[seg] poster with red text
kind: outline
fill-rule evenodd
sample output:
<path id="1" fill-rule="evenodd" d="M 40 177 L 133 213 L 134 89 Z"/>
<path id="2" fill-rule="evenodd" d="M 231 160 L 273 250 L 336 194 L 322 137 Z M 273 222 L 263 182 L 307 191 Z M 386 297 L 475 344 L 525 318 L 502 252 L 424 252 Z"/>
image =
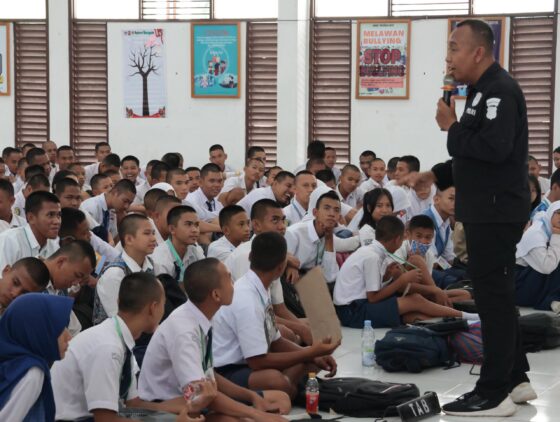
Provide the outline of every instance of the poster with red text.
<path id="1" fill-rule="evenodd" d="M 356 86 L 356 99 L 408 99 L 409 95 L 410 63 L 410 20 L 392 20 L 388 21 L 376 20 L 374 21 L 358 21 L 357 28 L 358 32 Z"/>

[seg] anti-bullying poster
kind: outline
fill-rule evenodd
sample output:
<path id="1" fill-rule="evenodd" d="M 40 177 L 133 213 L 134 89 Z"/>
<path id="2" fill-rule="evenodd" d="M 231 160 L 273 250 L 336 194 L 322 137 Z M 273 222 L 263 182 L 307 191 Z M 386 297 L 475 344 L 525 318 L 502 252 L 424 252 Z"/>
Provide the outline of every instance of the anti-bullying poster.
<path id="1" fill-rule="evenodd" d="M 358 21 L 357 27 L 358 31 L 356 89 L 356 99 L 408 99 L 409 95 L 410 63 L 410 20 L 375 20 L 373 21 Z"/>
<path id="2" fill-rule="evenodd" d="M 240 46 L 239 27 L 238 23 L 218 23 L 214 24 L 204 23 L 191 23 L 191 96 L 201 98 L 239 98 L 240 94 L 239 74 L 240 52 Z"/>
<path id="3" fill-rule="evenodd" d="M 165 51 L 164 36 L 163 29 L 157 28 L 155 29 L 135 29 L 123 31 L 123 65 L 125 116 L 129 118 L 164 118 L 166 111 Z"/>

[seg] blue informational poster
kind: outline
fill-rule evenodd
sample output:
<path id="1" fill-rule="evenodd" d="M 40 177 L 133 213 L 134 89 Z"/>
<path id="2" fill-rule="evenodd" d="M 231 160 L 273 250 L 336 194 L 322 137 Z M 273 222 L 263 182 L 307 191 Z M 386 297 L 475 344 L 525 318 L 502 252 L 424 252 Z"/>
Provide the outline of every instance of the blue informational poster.
<path id="1" fill-rule="evenodd" d="M 221 23 L 217 24 L 199 23 L 191 23 L 191 97 L 240 98 L 239 73 L 240 51 L 239 28 L 238 23 Z"/>

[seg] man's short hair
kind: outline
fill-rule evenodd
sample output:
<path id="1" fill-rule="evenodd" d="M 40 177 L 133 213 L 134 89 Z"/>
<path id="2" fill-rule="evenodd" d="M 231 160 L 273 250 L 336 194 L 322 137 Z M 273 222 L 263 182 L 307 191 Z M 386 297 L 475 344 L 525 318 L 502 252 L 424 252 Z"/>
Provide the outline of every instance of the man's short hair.
<path id="1" fill-rule="evenodd" d="M 253 240 L 251 246 L 251 250 L 249 259 L 251 264 L 250 266 L 252 270 L 267 272 L 275 269 L 286 260 L 287 252 L 287 244 L 285 238 L 281 234 L 274 232 L 267 232 L 257 235 Z"/>
<path id="2" fill-rule="evenodd" d="M 57 184 L 60 180 L 71 177 L 72 176 L 77 177 L 77 176 L 73 171 L 65 169 L 66 170 L 61 170 L 57 172 L 56 173 L 53 178 L 52 183 L 53 186 Z"/>
<path id="3" fill-rule="evenodd" d="M 164 190 L 156 188 L 152 188 L 147 191 L 144 197 L 143 202 L 146 210 L 153 212 L 155 208 L 156 203 L 159 199 L 168 195 Z"/>
<path id="4" fill-rule="evenodd" d="M 51 203 L 58 204 L 60 203 L 59 199 L 55 195 L 50 192 L 44 191 L 35 191 L 30 194 L 26 199 L 25 204 L 25 208 L 26 214 L 32 213 L 36 215 L 41 209 L 44 203 Z"/>
<path id="5" fill-rule="evenodd" d="M 221 228 L 225 227 L 230 222 L 233 217 L 241 213 L 245 213 L 245 209 L 238 205 L 230 205 L 225 207 L 220 211 L 219 216 L 219 223 Z"/>
<path id="6" fill-rule="evenodd" d="M 118 303 L 119 311 L 130 313 L 139 313 L 149 304 L 160 301 L 164 299 L 164 291 L 162 286 L 158 279 L 152 274 L 145 272 L 136 272 L 124 277 L 120 285 L 118 297 Z"/>
<path id="7" fill-rule="evenodd" d="M 377 157 L 375 153 L 376 152 L 374 152 L 370 150 L 364 150 L 360 155 L 360 157 L 372 157 L 374 160 Z"/>
<path id="8" fill-rule="evenodd" d="M 247 158 L 253 158 L 256 154 L 257 153 L 261 152 L 265 153 L 265 151 L 263 147 L 257 146 L 253 146 L 247 149 Z"/>
<path id="9" fill-rule="evenodd" d="M 28 257 L 17 260 L 12 266 L 12 269 L 24 268 L 29 276 L 40 289 L 45 289 L 50 281 L 50 275 L 49 271 L 47 267 L 43 261 L 37 258 L 31 257 Z"/>
<path id="10" fill-rule="evenodd" d="M 9 197 L 14 197 L 14 193 L 15 195 L 13 184 L 8 180 L 4 179 L 0 179 L 0 191 L 3 191 L 8 194 Z"/>
<path id="11" fill-rule="evenodd" d="M 336 154 L 336 149 L 332 147 L 325 147 L 325 152 L 328 151 L 335 151 Z"/>
<path id="12" fill-rule="evenodd" d="M 295 178 L 296 180 L 301 176 L 309 175 L 314 176 L 314 174 L 308 170 L 302 170 L 297 173 Z"/>
<path id="13" fill-rule="evenodd" d="M 294 174 L 288 171 L 282 170 L 275 176 L 274 181 L 280 183 L 284 181 L 285 179 L 290 178 L 295 179 L 295 178 Z"/>
<path id="14" fill-rule="evenodd" d="M 196 171 L 200 172 L 201 171 L 200 168 L 199 168 L 195 166 L 190 166 L 186 168 L 185 171 L 187 173 L 192 171 Z"/>
<path id="15" fill-rule="evenodd" d="M 558 147 L 557 147 L 553 150 L 553 154 L 554 153 L 560 154 L 560 146 Z"/>
<path id="16" fill-rule="evenodd" d="M 412 155 L 405 155 L 403 156 L 399 157 L 398 162 L 405 162 L 410 172 L 419 172 L 420 170 L 420 162 L 418 158 Z"/>
<path id="17" fill-rule="evenodd" d="M 319 140 L 315 140 L 311 142 L 310 142 L 307 147 L 307 157 L 308 159 L 315 158 L 320 158 L 324 159 L 325 155 L 325 143 Z"/>
<path id="18" fill-rule="evenodd" d="M 41 188 L 50 188 L 50 186 L 49 179 L 45 175 L 43 172 L 42 174 L 38 174 L 31 176 L 27 182 L 27 185 L 30 186 L 34 190 Z"/>
<path id="19" fill-rule="evenodd" d="M 172 168 L 169 170 L 168 171 L 166 177 L 166 181 L 168 184 L 172 180 L 174 176 L 182 176 L 186 175 L 186 171 L 181 168 L 175 167 L 177 168 Z"/>
<path id="20" fill-rule="evenodd" d="M 340 199 L 336 192 L 332 190 L 329 190 L 320 196 L 317 201 L 316 204 L 315 208 L 318 210 L 323 200 L 328 199 L 334 200 L 340 203 Z"/>
<path id="21" fill-rule="evenodd" d="M 71 236 L 73 237 L 79 225 L 83 223 L 86 219 L 84 212 L 78 209 L 66 207 L 61 209 L 61 225 L 59 231 L 59 237 L 62 239 Z"/>
<path id="22" fill-rule="evenodd" d="M 97 143 L 96 143 L 94 148 L 96 153 L 98 152 L 100 148 L 108 146 L 109 148 L 110 146 L 108 142 L 99 142 Z"/>
<path id="23" fill-rule="evenodd" d="M 167 224 L 170 225 L 177 226 L 178 223 L 182 215 L 186 213 L 192 213 L 196 215 L 196 210 L 190 206 L 186 205 L 179 205 L 179 206 L 172 208 L 167 215 Z"/>
<path id="24" fill-rule="evenodd" d="M 224 149 L 222 145 L 218 144 L 213 144 L 209 149 L 209 153 L 210 153 L 217 150 L 224 152 Z"/>
<path id="25" fill-rule="evenodd" d="M 30 165 L 35 164 L 35 162 L 36 158 L 46 154 L 46 152 L 43 148 L 34 147 L 27 152 L 26 157 L 27 160 Z"/>
<path id="26" fill-rule="evenodd" d="M 489 55 L 493 55 L 494 41 L 494 35 L 492 30 L 490 26 L 485 22 L 481 20 L 477 19 L 465 19 L 457 24 L 456 28 L 468 26 L 473 34 L 477 44 L 483 46 Z"/>
<path id="27" fill-rule="evenodd" d="M 354 172 L 361 173 L 361 171 L 356 165 L 350 164 L 346 164 L 343 168 L 341 172 L 341 175 L 344 175 L 351 171 Z"/>
<path id="28" fill-rule="evenodd" d="M 220 287 L 220 278 L 217 270 L 220 262 L 217 258 L 207 258 L 195 262 L 187 266 L 184 275 L 183 282 L 186 294 L 189 300 L 196 304 L 202 303 L 210 295 L 212 291 Z"/>
<path id="29" fill-rule="evenodd" d="M 96 268 L 96 257 L 95 252 L 93 248 L 89 242 L 82 240 L 75 240 L 69 243 L 68 243 L 61 247 L 53 254 L 48 258 L 49 260 L 61 256 L 67 256 L 72 262 L 81 261 L 87 258 L 92 268 Z"/>
<path id="30" fill-rule="evenodd" d="M 155 207 L 155 211 L 159 213 L 170 204 L 179 204 L 179 206 L 182 202 L 180 199 L 175 196 L 166 194 L 168 195 L 159 198 L 156 202 Z"/>
<path id="31" fill-rule="evenodd" d="M 30 165 L 25 169 L 24 173 L 25 181 L 29 181 L 29 179 L 35 175 L 45 175 L 44 169 L 43 166 L 36 164 L 32 165 Z"/>
<path id="32" fill-rule="evenodd" d="M 550 180 L 550 186 L 553 187 L 551 186 L 555 184 L 559 186 L 560 186 L 560 169 L 556 169 L 552 174 Z"/>
<path id="33" fill-rule="evenodd" d="M 323 158 L 310 158 L 306 163 L 306 170 L 308 170 L 314 165 L 324 165 L 326 166 L 325 162 Z"/>
<path id="34" fill-rule="evenodd" d="M 115 184 L 111 190 L 111 192 L 114 192 L 118 194 L 127 193 L 132 193 L 136 196 L 137 191 L 134 183 L 131 181 L 127 179 L 121 179 Z"/>
<path id="35" fill-rule="evenodd" d="M 4 159 L 8 157 L 12 154 L 17 153 L 22 153 L 22 151 L 18 148 L 11 147 L 7 147 L 2 150 L 2 156 Z"/>
<path id="36" fill-rule="evenodd" d="M 91 188 L 93 189 L 97 188 L 101 181 L 107 178 L 110 178 L 107 174 L 103 173 L 99 173 L 101 174 L 96 174 L 93 176 L 92 177 L 90 183 Z"/>
<path id="37" fill-rule="evenodd" d="M 121 167 L 125 161 L 133 161 L 138 167 L 140 166 L 140 162 L 138 158 L 132 155 L 127 155 L 121 159 Z"/>
<path id="38" fill-rule="evenodd" d="M 57 158 L 61 151 L 62 152 L 66 151 L 70 151 L 74 152 L 74 150 L 71 146 L 67 145 L 63 145 L 57 148 L 57 154 L 56 152 Z"/>
<path id="39" fill-rule="evenodd" d="M 118 232 L 119 238 L 123 248 L 126 246 L 125 240 L 125 236 L 128 235 L 136 236 L 136 234 L 139 229 L 139 227 L 142 222 L 149 221 L 148 217 L 140 214 L 127 214 L 121 221 L 118 227 Z"/>
<path id="40" fill-rule="evenodd" d="M 102 163 L 104 166 L 108 166 L 116 168 L 120 168 L 120 156 L 114 153 L 110 153 L 103 159 Z"/>
<path id="41" fill-rule="evenodd" d="M 171 171 L 169 165 L 162 161 L 157 160 L 157 162 L 153 164 L 150 171 L 150 175 L 152 179 L 154 179 L 159 180 L 162 174 L 162 173 Z"/>
<path id="42" fill-rule="evenodd" d="M 398 218 L 394 216 L 384 216 L 377 222 L 376 227 L 375 234 L 376 240 L 385 242 L 390 241 L 400 236 L 402 237 L 404 233 L 405 228 L 403 222 Z"/>
<path id="43" fill-rule="evenodd" d="M 319 180 L 320 180 L 325 183 L 334 182 L 336 182 L 336 178 L 334 174 L 331 169 L 325 169 L 318 171 L 315 175 L 318 181 Z"/>
<path id="44" fill-rule="evenodd" d="M 409 222 L 408 225 L 408 230 L 411 231 L 417 229 L 428 229 L 435 230 L 434 224 L 432 219 L 429 216 L 420 214 L 422 215 L 417 215 L 413 217 L 412 218 Z"/>
<path id="45" fill-rule="evenodd" d="M 58 195 L 62 194 L 68 187 L 75 187 L 79 189 L 80 189 L 80 186 L 78 182 L 77 182 L 73 179 L 66 177 L 54 182 L 53 183 L 53 193 L 57 194 Z"/>
<path id="46" fill-rule="evenodd" d="M 221 174 L 222 172 L 219 167 L 215 164 L 211 163 L 206 163 L 201 169 L 200 174 L 203 179 L 211 173 L 219 173 Z"/>
<path id="47" fill-rule="evenodd" d="M 162 156 L 161 161 L 165 163 L 169 166 L 170 169 L 177 168 L 179 167 L 181 161 L 180 156 L 176 153 L 172 152 L 168 152 Z"/>
<path id="48" fill-rule="evenodd" d="M 262 221 L 267 214 L 269 209 L 282 209 L 282 206 L 276 201 L 266 198 L 258 201 L 254 203 L 251 209 L 251 214 L 250 216 L 251 220 L 257 220 Z"/>

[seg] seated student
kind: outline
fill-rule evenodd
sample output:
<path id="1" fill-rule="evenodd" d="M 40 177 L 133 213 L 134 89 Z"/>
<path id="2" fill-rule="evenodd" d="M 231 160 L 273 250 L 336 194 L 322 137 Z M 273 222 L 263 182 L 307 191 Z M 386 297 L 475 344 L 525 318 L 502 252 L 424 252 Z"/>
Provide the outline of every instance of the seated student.
<path id="1" fill-rule="evenodd" d="M 0 282 L 0 318 L 12 301 L 19 296 L 27 293 L 36 292 L 42 292 L 46 287 L 49 282 L 50 277 L 48 269 L 40 259 L 31 257 L 27 258 L 23 258 L 17 261 L 12 265 L 5 266 L 2 270 Z"/>
<path id="2" fill-rule="evenodd" d="M 95 151 L 96 162 L 92 164 L 85 166 L 85 183 L 91 186 L 91 181 L 92 177 L 100 173 L 99 168 L 100 164 L 104 159 L 107 155 L 111 154 L 111 149 L 110 145 L 106 142 L 99 142 L 95 144 Z"/>
<path id="3" fill-rule="evenodd" d="M 14 182 L 17 174 L 17 166 L 20 159 L 24 157 L 21 150 L 17 148 L 7 147 L 2 150 L 2 158 L 5 165 L 5 171 L 4 176 L 7 176 L 12 183 Z"/>
<path id="4" fill-rule="evenodd" d="M 15 179 L 13 183 L 14 192 L 17 193 L 22 189 L 25 183 L 25 171 L 28 167 L 27 158 L 21 158 L 18 162 L 16 175 Z M 0 175 L 3 177 L 4 173 L 0 168 Z M 5 179 L 9 181 L 9 177 Z"/>
<path id="5" fill-rule="evenodd" d="M 409 219 L 415 216 L 421 214 L 433 204 L 433 199 L 436 194 L 437 190 L 436 185 L 417 184 L 414 188 L 410 189 L 409 194 L 409 200 L 411 205 L 409 211 Z"/>
<path id="6" fill-rule="evenodd" d="M 292 173 L 285 171 L 279 171 L 270 186 L 256 189 L 252 191 L 236 204 L 243 207 L 247 214 L 250 215 L 252 206 L 258 201 L 264 199 L 270 199 L 284 206 L 288 205 L 294 194 L 294 185 L 295 177 Z"/>
<path id="7" fill-rule="evenodd" d="M 214 144 L 209 149 L 209 162 L 217 166 L 220 172 L 223 173 L 226 178 L 237 175 L 235 169 L 230 166 L 226 163 L 228 156 L 225 152 L 223 146 L 219 144 Z"/>
<path id="8" fill-rule="evenodd" d="M 168 195 L 164 190 L 157 188 L 152 188 L 148 190 L 144 196 L 143 204 L 145 209 L 145 214 L 150 220 L 153 224 L 153 219 L 155 215 L 155 210 L 156 204 L 159 199 L 163 197 L 167 197 Z"/>
<path id="9" fill-rule="evenodd" d="M 278 166 L 274 166 L 265 171 L 265 182 L 266 183 L 262 184 L 262 187 L 272 186 L 273 183 L 277 175 L 282 171 L 283 171 L 282 167 Z"/>
<path id="10" fill-rule="evenodd" d="M 20 227 L 28 223 L 26 221 L 24 218 L 17 215 L 12 211 L 12 206 L 15 200 L 14 195 L 14 189 L 13 185 L 9 181 L 4 179 L 0 179 L 0 220 L 4 221 L 8 224 L 8 228 Z"/>
<path id="11" fill-rule="evenodd" d="M 78 420 L 91 417 L 93 421 L 123 421 L 127 419 L 117 417 L 121 400 L 128 407 L 140 408 L 178 413 L 186 406 L 183 398 L 160 403 L 146 402 L 138 398 L 136 375 L 136 363 L 132 353 L 136 341 L 143 332 L 152 333 L 157 327 L 163 315 L 165 298 L 162 285 L 153 275 L 142 273 L 132 273 L 123 279 L 118 292 L 119 313 L 99 325 L 82 332 L 71 341 L 64 359 L 52 366 L 51 373 L 57 420 Z"/>
<path id="12" fill-rule="evenodd" d="M 337 159 L 337 153 L 335 148 L 330 147 L 326 147 L 325 150 L 325 155 L 324 160 L 328 170 L 331 170 L 334 176 L 335 176 L 336 182 L 337 183 L 340 177 L 341 171 L 336 165 Z"/>
<path id="13" fill-rule="evenodd" d="M 169 227 L 167 223 L 167 216 L 170 210 L 173 208 L 181 205 L 181 201 L 177 197 L 170 195 L 166 195 L 156 201 L 153 217 L 152 226 L 155 232 L 156 240 L 158 246 L 164 243 L 169 236 Z"/>
<path id="14" fill-rule="evenodd" d="M 81 204 L 80 209 L 90 215 L 94 221 L 92 229 L 96 227 L 101 227 L 103 232 L 108 234 L 108 239 L 112 238 L 116 242 L 118 238 L 117 221 L 118 214 L 125 213 L 133 202 L 136 194 L 136 189 L 133 183 L 127 179 L 123 179 L 114 185 L 109 192 L 100 195 L 86 200 Z"/>
<path id="15" fill-rule="evenodd" d="M 312 212 L 315 219 L 291 225 L 286 231 L 285 237 L 288 247 L 288 252 L 294 255 L 300 262 L 300 270 L 308 271 L 317 266 L 321 266 L 324 277 L 328 284 L 334 282 L 338 273 L 339 268 L 336 259 L 336 255 L 334 247 L 333 231 L 338 224 L 340 216 L 340 201 L 335 191 L 329 191 L 322 195 L 318 200 L 315 207 Z"/>
<path id="16" fill-rule="evenodd" d="M 167 152 L 169 153 L 165 153 L 161 158 L 161 161 L 167 164 L 168 165 L 170 170 L 177 168 L 182 168 L 181 163 L 182 158 L 181 158 L 180 154 L 179 154 L 175 152 Z"/>
<path id="17" fill-rule="evenodd" d="M 120 163 L 121 161 L 119 155 L 113 153 L 109 153 L 111 154 L 106 155 L 100 163 L 98 169 L 98 173 L 116 172 L 116 173 L 120 174 Z"/>
<path id="18" fill-rule="evenodd" d="M 469 319 L 478 318 L 473 314 L 463 313 L 454 309 L 434 303 L 417 293 L 417 286 L 421 280 L 422 274 L 420 270 L 411 270 L 392 280 L 386 272 L 388 254 L 393 253 L 401 247 L 404 234 L 404 224 L 396 216 L 385 216 L 378 221 L 375 234 L 377 239 L 369 245 L 361 247 L 346 259 L 340 270 L 334 288 L 333 301 L 339 318 L 343 326 L 354 328 L 362 328 L 365 320 L 371 320 L 374 328 L 396 327 L 402 324 L 435 317 L 461 317 Z M 408 295 L 397 297 L 402 293 L 409 293 Z"/>
<path id="19" fill-rule="evenodd" d="M 61 210 L 58 198 L 50 192 L 39 191 L 30 194 L 26 201 L 27 218 L 28 224 L 22 227 L 11 229 L 0 234 L 0 268 L 13 264 L 18 260 L 25 257 L 35 257 L 46 258 L 53 254 L 59 247 L 58 236 L 61 220 L 60 214 Z"/>
<path id="20" fill-rule="evenodd" d="M 67 145 L 62 145 L 57 150 L 57 157 L 58 171 L 62 170 L 66 170 L 70 164 L 74 163 L 75 157 L 74 151 L 72 147 Z"/>
<path id="21" fill-rule="evenodd" d="M 55 169 L 56 167 L 57 169 L 57 161 L 56 157 L 57 149 L 57 145 L 54 141 L 50 140 L 46 140 L 48 141 L 43 142 L 42 146 L 41 146 L 45 151 L 46 152 L 50 162 L 51 168 Z"/>
<path id="22" fill-rule="evenodd" d="M 550 188 L 548 192 L 544 191 L 544 195 L 541 202 L 533 211 L 531 215 L 531 221 L 540 213 L 546 212 L 550 205 L 552 203 L 560 200 L 560 170 L 555 170 L 550 179 Z"/>
<path id="23" fill-rule="evenodd" d="M 80 187 L 80 189 L 84 190 L 89 186 L 85 184 L 85 170 L 83 166 L 81 164 L 77 163 L 71 163 L 67 168 L 68 171 L 70 171 L 76 175 L 78 183 L 79 183 Z"/>
<path id="24" fill-rule="evenodd" d="M 151 160 L 146 168 L 147 173 L 146 174 L 146 180 L 151 187 L 158 183 L 162 183 L 166 182 L 167 178 L 167 174 L 170 169 L 167 164 L 159 160 Z"/>
<path id="25" fill-rule="evenodd" d="M 168 170 L 166 177 L 166 183 L 172 186 L 176 196 L 182 201 L 185 200 L 189 192 L 189 186 L 188 177 L 186 173 L 183 169 L 177 168 Z"/>
<path id="26" fill-rule="evenodd" d="M 420 171 L 420 163 L 418 158 L 414 156 L 410 155 L 406 155 L 398 158 L 392 179 L 389 185 L 393 185 L 402 187 L 408 192 L 409 188 L 406 184 L 410 173 Z"/>
<path id="27" fill-rule="evenodd" d="M 360 174 L 360 182 L 366 181 L 369 177 L 369 171 L 372 161 L 376 159 L 376 155 L 373 151 L 369 150 L 365 150 L 360 154 L 359 159 L 359 163 L 361 171 Z"/>
<path id="28" fill-rule="evenodd" d="M 103 269 L 96 286 L 93 318 L 94 324 L 98 324 L 107 318 L 116 315 L 118 311 L 117 298 L 120 285 L 122 280 L 125 276 L 135 272 L 148 272 L 153 274 L 154 270 L 153 263 L 149 257 L 154 251 L 156 244 L 154 231 L 147 217 L 137 214 L 129 214 L 119 224 L 119 234 L 123 251 L 120 259 L 111 263 Z"/>
<path id="29" fill-rule="evenodd" d="M 306 167 L 309 160 L 313 159 L 317 159 L 324 160 L 325 156 L 325 145 L 323 141 L 318 140 L 314 140 L 309 142 L 307 146 L 307 159 L 305 163 L 299 166 L 294 170 L 294 174 L 296 174 L 303 170 L 306 170 Z"/>
<path id="30" fill-rule="evenodd" d="M 55 404 L 49 368 L 52 363 L 64 357 L 70 338 L 67 328 L 73 300 L 66 297 L 57 297 L 36 293 L 31 293 L 20 296 L 13 301 L 0 320 L 0 421 L 55 421 Z"/>
<path id="31" fill-rule="evenodd" d="M 309 201 L 311 193 L 317 188 L 317 180 L 311 172 L 305 170 L 298 173 L 295 179 L 295 194 L 290 203 L 283 210 L 286 216 L 287 224 L 290 225 L 300 222 L 308 211 Z"/>
<path id="32" fill-rule="evenodd" d="M 237 205 L 230 205 L 225 207 L 220 211 L 219 220 L 221 229 L 224 235 L 210 244 L 207 253 L 208 258 L 216 258 L 223 263 L 240 244 L 249 240 L 251 235 L 251 223 L 244 209 Z"/>
<path id="33" fill-rule="evenodd" d="M 206 210 L 215 218 L 219 216 L 219 211 L 223 208 L 223 204 L 217 198 L 223 186 L 223 177 L 222 173 L 217 165 L 210 163 L 203 166 L 201 170 L 201 174 L 200 187 L 194 192 L 188 194 L 186 200 L 200 208 Z"/>
<path id="34" fill-rule="evenodd" d="M 186 168 L 185 171 L 187 173 L 188 179 L 189 189 L 189 193 L 191 193 L 197 190 L 200 186 L 200 180 L 201 178 L 200 173 L 200 169 L 197 167 L 192 166 Z"/>
<path id="35" fill-rule="evenodd" d="M 328 376 L 335 376 L 337 367 L 335 361 L 330 354 L 340 345 L 327 339 L 307 347 L 301 347 L 293 342 L 282 337 L 277 328 L 273 313 L 270 295 L 268 290 L 272 282 L 277 279 L 284 273 L 287 262 L 287 246 L 285 240 L 280 233 L 268 232 L 256 236 L 251 245 L 249 272 L 235 283 L 234 288 L 235 292 L 232 304 L 221 308 L 213 319 L 213 353 L 216 372 L 238 385 L 254 390 L 265 390 L 272 389 L 284 391 L 294 399 L 298 384 L 308 371 L 319 368 L 329 371 Z"/>
<path id="36" fill-rule="evenodd" d="M 555 170 L 560 168 L 560 147 L 556 147 L 553 152 L 553 160 Z"/>
<path id="37" fill-rule="evenodd" d="M 386 189 L 391 193 L 393 200 L 393 214 L 395 215 L 405 224 L 409 221 L 411 217 L 410 213 L 411 205 L 409 192 L 400 186 L 388 184 Z"/>
<path id="38" fill-rule="evenodd" d="M 560 273 L 558 269 L 560 262 L 560 200 L 552 203 L 544 215 L 537 217 L 531 226 L 524 234 L 517 246 L 516 257 L 516 304 L 520 306 L 528 306 L 541 310 L 551 310 L 551 304 L 560 302 Z"/>
<path id="39" fill-rule="evenodd" d="M 546 193 L 550 188 L 550 183 L 549 179 L 540 176 L 541 169 L 541 165 L 535 157 L 530 155 L 528 158 L 528 171 L 529 175 L 532 175 L 538 179 L 541 188 L 541 192 Z"/>
<path id="40" fill-rule="evenodd" d="M 387 189 L 377 188 L 364 195 L 363 209 L 361 210 L 361 214 L 356 214 L 355 219 L 361 217 L 358 225 L 360 242 L 361 246 L 366 246 L 372 243 L 375 239 L 375 231 L 377 222 L 384 216 L 392 215 L 394 207 L 391 193 Z"/>
<path id="41" fill-rule="evenodd" d="M 338 182 L 334 174 L 331 170 L 327 169 L 326 170 L 322 170 L 316 173 L 315 176 L 319 185 L 319 182 L 321 182 L 328 187 L 334 190 L 335 190 Z"/>
<path id="42" fill-rule="evenodd" d="M 123 178 L 119 170 L 110 169 L 106 171 L 105 170 L 104 174 L 110 177 L 111 180 L 113 184 L 114 185 L 123 179 Z"/>
<path id="43" fill-rule="evenodd" d="M 386 169 L 385 162 L 380 158 L 375 158 L 371 163 L 368 173 L 369 177 L 364 181 L 360 184 L 359 188 L 364 194 L 374 189 L 383 187 L 386 174 Z"/>
<path id="44" fill-rule="evenodd" d="M 171 275 L 178 283 L 182 283 L 184 271 L 190 265 L 195 262 L 204 258 L 204 253 L 197 243 L 200 232 L 198 218 L 195 210 L 189 206 L 181 205 L 171 208 L 167 215 L 167 224 L 169 228 L 169 236 L 166 241 L 155 248 L 151 257 L 154 264 L 154 271 L 156 275 L 165 274 Z"/>
<path id="45" fill-rule="evenodd" d="M 121 163 L 120 170 L 122 177 L 129 180 L 135 184 L 137 191 L 136 197 L 134 201 L 136 205 L 141 204 L 144 196 L 149 187 L 148 183 L 146 181 L 139 177 L 140 169 L 140 162 L 137 157 L 132 155 L 128 155 L 122 158 Z"/>
<path id="46" fill-rule="evenodd" d="M 357 209 L 361 205 L 363 193 L 357 188 L 360 183 L 360 170 L 355 166 L 351 164 L 347 164 L 342 170 L 338 185 L 337 186 L 336 191 L 341 201 L 350 206 Z"/>
<path id="47" fill-rule="evenodd" d="M 319 171 L 328 169 L 323 158 L 312 158 L 307 161 L 307 162 L 304 170 L 309 172 L 314 175 Z"/>
<path id="48" fill-rule="evenodd" d="M 36 174 L 27 179 L 26 182 L 25 187 L 17 194 L 15 196 L 14 202 L 12 206 L 12 212 L 16 215 L 26 220 L 26 210 L 25 206 L 26 200 L 31 193 L 41 191 L 50 192 L 50 184 L 48 178 L 42 174 Z"/>
<path id="49" fill-rule="evenodd" d="M 542 195 L 540 186 L 539 182 L 537 178 L 529 174 L 528 178 L 530 191 L 531 211 L 531 215 L 535 209 L 539 206 L 542 200 Z"/>
<path id="50" fill-rule="evenodd" d="M 51 169 L 50 162 L 46 153 L 42 148 L 38 148 L 34 147 L 29 150 L 25 155 L 29 166 L 36 165 L 40 165 L 43 169 L 43 173 L 48 179 L 50 175 Z"/>
<path id="51" fill-rule="evenodd" d="M 243 174 L 227 178 L 224 183 L 221 191 L 218 197 L 219 202 L 225 206 L 237 203 L 238 201 L 255 188 L 260 188 L 259 184 L 265 170 L 263 162 L 256 158 L 248 159 L 244 168 Z"/>
<path id="52" fill-rule="evenodd" d="M 109 192 L 113 186 L 111 178 L 105 174 L 101 173 L 102 174 L 97 174 L 92 177 L 91 182 L 91 187 L 90 196 L 93 197 Z"/>
<path id="53" fill-rule="evenodd" d="M 284 393 L 273 391 L 266 391 L 259 393 L 235 385 L 215 372 L 213 368 L 212 335 L 212 318 L 220 308 L 231 304 L 233 297 L 233 288 L 230 275 L 224 265 L 214 258 L 209 258 L 197 262 L 186 269 L 184 283 L 189 300 L 174 311 L 157 329 L 147 349 L 139 381 L 139 397 L 144 400 L 168 400 L 183 396 L 185 390 L 197 385 L 202 389 L 215 380 L 217 388 L 216 395 L 207 403 L 201 403 L 197 400 L 198 407 L 207 407 L 211 412 L 206 418 L 219 421 L 223 415 L 238 418 L 248 417 L 252 420 L 281 421 L 280 417 L 263 411 L 276 408 L 284 415 L 290 411 L 290 400 Z M 250 403 L 255 407 L 247 406 L 241 402 Z"/>

